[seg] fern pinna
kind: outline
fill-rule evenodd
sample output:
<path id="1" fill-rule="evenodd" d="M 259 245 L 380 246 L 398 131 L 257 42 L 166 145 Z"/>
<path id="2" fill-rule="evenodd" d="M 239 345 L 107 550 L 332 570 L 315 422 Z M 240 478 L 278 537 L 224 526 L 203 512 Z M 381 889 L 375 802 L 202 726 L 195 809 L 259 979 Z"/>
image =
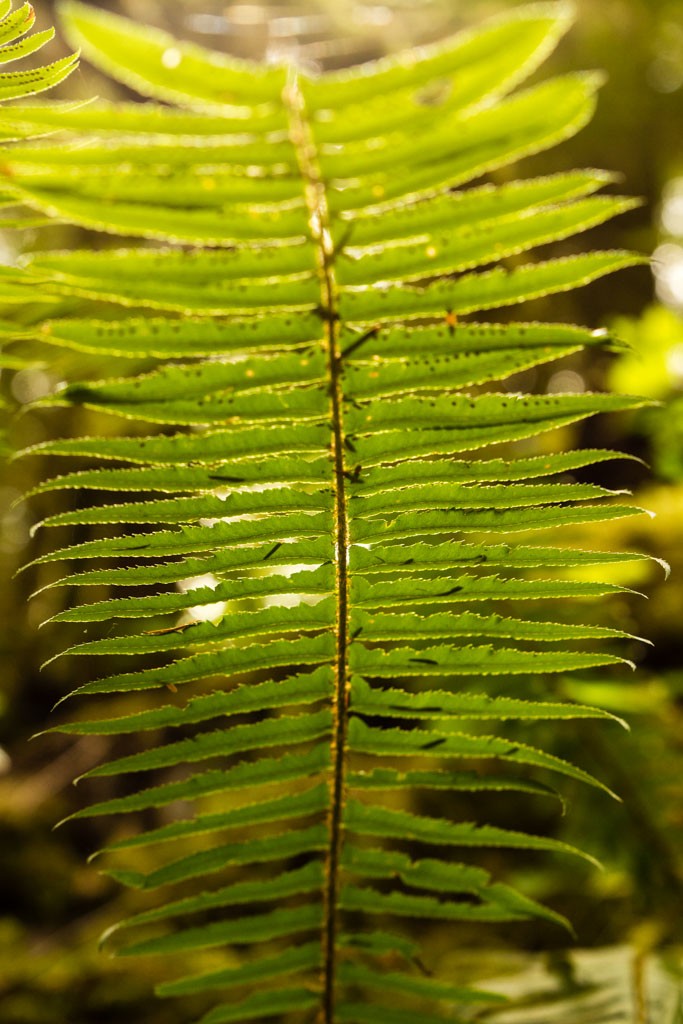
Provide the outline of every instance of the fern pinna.
<path id="1" fill-rule="evenodd" d="M 68 384 L 42 404 L 81 406 L 102 414 L 103 434 L 43 442 L 30 451 L 76 459 L 78 468 L 47 481 L 39 491 L 71 488 L 94 497 L 40 525 L 95 527 L 95 536 L 42 556 L 40 562 L 77 563 L 56 585 L 116 594 L 59 611 L 56 622 L 104 624 L 102 634 L 68 649 L 68 655 L 154 658 L 79 687 L 72 696 L 114 701 L 92 719 L 91 702 L 61 732 L 112 737 L 117 756 L 87 773 L 91 777 L 126 776 L 124 793 L 79 811 L 75 817 L 144 814 L 145 830 L 124 833 L 104 851 L 111 875 L 154 896 L 125 926 L 118 954 L 170 956 L 179 975 L 159 986 L 161 996 L 195 994 L 212 1001 L 201 1024 L 261 1019 L 382 1024 L 473 1019 L 494 1006 L 496 997 L 425 974 L 411 931 L 412 918 L 457 923 L 561 918 L 473 864 L 473 851 L 493 847 L 578 854 L 558 840 L 457 817 L 457 793 L 551 793 L 559 776 L 600 786 L 586 771 L 528 742 L 538 721 L 611 717 L 603 711 L 553 699 L 552 675 L 614 665 L 620 630 L 582 623 L 572 603 L 620 589 L 573 571 L 638 557 L 551 545 L 547 531 L 638 513 L 598 485 L 573 482 L 569 473 L 617 457 L 603 449 L 548 453 L 538 435 L 598 413 L 633 408 L 638 400 L 603 394 L 517 394 L 495 385 L 513 373 L 604 343 L 600 333 L 565 324 L 474 321 L 471 315 L 571 289 L 640 260 L 612 250 L 528 262 L 519 254 L 592 227 L 633 206 L 632 199 L 594 195 L 611 177 L 594 169 L 496 184 L 476 180 L 574 134 L 591 115 L 598 78 L 577 73 L 518 90 L 567 29 L 572 16 L 565 3 L 534 4 L 431 48 L 343 72 L 312 76 L 293 66 L 256 67 L 72 2 L 62 8 L 68 35 L 92 62 L 158 103 L 39 103 L 3 108 L 5 195 L 25 209 L 102 232 L 162 242 L 35 253 L 2 277 L 7 302 L 40 295 L 41 320 L 21 328 L 25 338 L 106 361 L 111 377 Z M 184 956 L 213 950 L 210 969 L 181 976 Z M 115 737 L 152 733 L 132 754 Z M 555 616 L 527 612 L 538 601 L 555 603 Z M 432 790 L 433 815 L 410 803 Z M 131 421 L 122 436 L 105 416 Z"/>

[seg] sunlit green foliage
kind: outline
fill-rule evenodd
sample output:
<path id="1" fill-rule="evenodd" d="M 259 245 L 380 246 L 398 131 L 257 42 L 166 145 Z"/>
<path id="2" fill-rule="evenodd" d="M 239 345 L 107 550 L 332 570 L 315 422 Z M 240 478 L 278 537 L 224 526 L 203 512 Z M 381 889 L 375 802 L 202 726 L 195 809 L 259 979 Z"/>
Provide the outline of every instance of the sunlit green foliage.
<path id="1" fill-rule="evenodd" d="M 639 559 L 553 545 L 535 531 L 637 517 L 641 510 L 613 502 L 615 491 L 567 479 L 567 473 L 617 456 L 597 450 L 546 455 L 537 438 L 598 413 L 637 408 L 640 401 L 598 394 L 517 395 L 494 382 L 606 340 L 590 331 L 556 324 L 461 322 L 457 318 L 572 289 L 640 260 L 623 251 L 527 261 L 528 250 L 589 228 L 634 205 L 626 198 L 592 196 L 610 178 L 592 170 L 449 192 L 573 134 L 591 115 L 597 78 L 574 75 L 515 92 L 567 28 L 570 13 L 562 4 L 540 4 L 406 60 L 320 78 L 228 60 L 70 3 L 66 25 L 94 62 L 157 100 L 173 100 L 182 108 L 34 105 L 7 117 L 16 138 L 62 128 L 60 139 L 18 145 L 7 155 L 7 196 L 29 210 L 114 234 L 161 241 L 167 247 L 37 253 L 2 277 L 5 301 L 40 297 L 46 314 L 23 331 L 28 343 L 147 363 L 142 373 L 69 383 L 41 405 L 83 408 L 127 420 L 131 434 L 46 441 L 32 454 L 76 457 L 77 469 L 38 486 L 36 493 L 76 488 L 80 507 L 46 516 L 41 526 L 115 526 L 110 539 L 89 539 L 42 556 L 41 565 L 81 559 L 61 585 L 146 587 L 198 579 L 204 586 L 98 598 L 55 614 L 55 621 L 124 623 L 70 649 L 72 656 L 182 653 L 84 684 L 78 693 L 153 692 L 147 709 L 57 727 L 78 734 L 114 735 L 209 723 L 214 727 L 116 757 L 86 774 L 94 778 L 156 771 L 131 791 L 78 812 L 80 818 L 147 809 L 220 794 L 224 809 L 199 804 L 196 815 L 113 841 L 109 873 L 134 888 L 181 887 L 125 924 L 138 928 L 189 915 L 183 927 L 131 939 L 120 953 L 164 956 L 236 943 L 256 946 L 239 965 L 161 985 L 160 995 L 219 992 L 205 1023 L 322 1011 L 325 1021 L 442 1020 L 450 1005 L 488 1004 L 483 993 L 423 977 L 409 921 L 512 921 L 561 917 L 444 850 L 503 848 L 579 853 L 557 839 L 450 815 L 448 802 L 461 791 L 550 793 L 554 774 L 605 788 L 582 768 L 535 745 L 532 722 L 610 716 L 597 709 L 545 698 L 550 675 L 616 665 L 628 630 L 581 622 L 584 599 L 620 592 L 620 584 L 565 572 Z M 412 788 L 439 793 L 432 817 L 393 803 Z M 181 856 L 151 861 L 118 853 L 174 840 Z M 226 756 L 235 760 L 179 777 L 176 768 Z M 526 610 L 539 600 L 555 602 L 552 622 Z M 199 895 L 183 883 L 214 884 Z"/>

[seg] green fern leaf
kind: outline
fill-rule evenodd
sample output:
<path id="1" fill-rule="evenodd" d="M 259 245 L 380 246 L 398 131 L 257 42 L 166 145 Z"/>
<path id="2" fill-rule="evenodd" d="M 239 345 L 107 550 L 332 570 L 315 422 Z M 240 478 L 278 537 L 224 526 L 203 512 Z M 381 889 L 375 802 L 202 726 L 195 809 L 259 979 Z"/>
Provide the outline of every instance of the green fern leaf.
<path id="1" fill-rule="evenodd" d="M 7 309 L 41 299 L 39 322 L 0 325 L 1 336 L 41 348 L 91 355 L 106 377 L 68 381 L 39 407 L 81 406 L 100 435 L 46 440 L 22 454 L 56 460 L 57 470 L 33 492 L 75 491 L 81 500 L 35 527 L 77 528 L 79 535 L 35 559 L 61 571 L 48 587 L 96 588 L 94 598 L 56 612 L 50 621 L 97 625 L 62 654 L 118 659 L 68 697 L 99 696 L 100 715 L 80 710 L 52 731 L 112 737 L 112 758 L 87 772 L 89 779 L 127 777 L 126 791 L 79 810 L 73 818 L 137 814 L 183 802 L 194 811 L 120 836 L 99 852 L 109 876 L 155 897 L 112 931 L 119 955 L 172 957 L 179 974 L 159 986 L 159 995 L 206 997 L 202 1021 L 440 1022 L 500 997 L 422 975 L 410 921 L 489 922 L 543 919 L 567 928 L 565 919 L 457 857 L 493 849 L 593 857 L 554 838 L 448 815 L 416 813 L 412 793 L 517 793 L 562 799 L 566 780 L 607 789 L 584 769 L 545 749 L 535 723 L 618 718 L 560 698 L 553 678 L 625 664 L 617 642 L 632 636 L 581 614 L 588 602 L 620 591 L 607 569 L 643 555 L 573 548 L 571 526 L 643 513 L 606 489 L 566 475 L 622 456 L 597 449 L 545 454 L 543 434 L 592 416 L 636 409 L 640 399 L 599 394 L 517 395 L 499 385 L 509 375 L 610 341 L 599 332 L 566 325 L 461 319 L 572 289 L 644 260 L 621 250 L 532 258 L 532 250 L 589 229 L 635 206 L 633 199 L 593 194 L 613 179 L 592 169 L 503 184 L 479 184 L 478 178 L 573 135 L 592 115 L 599 76 L 573 75 L 520 89 L 571 24 L 565 3 L 538 3 L 406 57 L 316 77 L 290 66 L 264 67 L 220 55 L 72 1 L 61 4 L 67 33 L 97 66 L 154 101 L 145 105 L 29 103 L 2 111 L 0 135 L 12 141 L 2 196 L 34 212 L 127 239 L 124 247 L 34 253 L 0 276 Z M 192 955 L 230 945 L 247 951 L 208 971 Z M 71 58 L 44 71 L 42 85 L 69 72 Z M 27 16 L 23 8 L 1 23 L 11 35 Z M 116 737 L 145 736 L 134 753 Z M 4 75 L 0 97 L 20 86 Z"/>

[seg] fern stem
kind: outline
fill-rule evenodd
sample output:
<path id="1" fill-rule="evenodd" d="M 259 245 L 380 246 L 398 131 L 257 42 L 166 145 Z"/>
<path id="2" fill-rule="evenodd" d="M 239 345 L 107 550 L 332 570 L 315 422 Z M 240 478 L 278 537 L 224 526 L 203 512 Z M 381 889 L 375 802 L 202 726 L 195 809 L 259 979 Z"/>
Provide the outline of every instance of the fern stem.
<path id="1" fill-rule="evenodd" d="M 336 942 L 338 927 L 339 866 L 342 834 L 342 816 L 344 801 L 349 688 L 348 681 L 349 598 L 348 549 L 349 545 L 344 447 L 342 376 L 343 364 L 339 343 L 337 292 L 334 268 L 334 251 L 325 186 L 321 176 L 314 139 L 306 118 L 305 101 L 296 72 L 292 69 L 283 97 L 288 112 L 290 137 L 296 151 L 299 169 L 304 180 L 311 235 L 316 247 L 321 296 L 321 305 L 327 345 L 334 473 L 334 494 L 337 604 L 335 682 L 332 700 L 333 729 L 332 740 L 332 769 L 329 817 L 329 839 L 325 876 L 323 928 L 323 967 L 322 1024 L 334 1024 L 336 972 Z"/>

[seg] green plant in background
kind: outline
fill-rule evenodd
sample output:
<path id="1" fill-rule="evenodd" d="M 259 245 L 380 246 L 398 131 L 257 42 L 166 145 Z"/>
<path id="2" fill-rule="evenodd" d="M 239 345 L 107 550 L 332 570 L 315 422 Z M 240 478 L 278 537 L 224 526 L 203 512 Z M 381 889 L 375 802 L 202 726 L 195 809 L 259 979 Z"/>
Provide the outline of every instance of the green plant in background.
<path id="1" fill-rule="evenodd" d="M 17 60 L 32 55 L 44 47 L 54 36 L 54 30 L 50 29 L 28 35 L 35 22 L 35 13 L 30 3 L 25 3 L 12 12 L 13 0 L 1 0 L 0 5 L 0 65 L 10 64 Z M 14 100 L 39 93 L 56 85 L 67 77 L 76 65 L 78 57 L 74 54 L 44 66 L 36 68 L 0 72 L 0 101 Z M 23 368 L 26 364 L 21 358 L 0 351 L 0 373 L 3 369 L 11 371 Z M 13 196 L 4 196 L 0 187 L 0 212 L 14 207 L 15 203 Z M 0 227 L 15 227 L 16 223 L 11 216 L 7 217 L 0 213 Z M 6 454 L 4 431 L 0 438 L 0 453 Z M 0 130 L 0 140 L 14 137 L 11 131 L 7 134 Z M 0 398 L 0 408 L 4 408 L 4 404 Z"/>
<path id="2" fill-rule="evenodd" d="M 29 35 L 35 21 L 35 13 L 31 3 L 24 3 L 12 12 L 13 0 L 3 0 L 0 4 L 0 64 L 7 64 L 36 53 L 54 38 L 54 29 L 49 29 Z M 33 95 L 55 86 L 65 79 L 77 65 L 78 55 L 73 54 L 45 66 L 32 69 L 6 71 L 0 73 L 0 98 L 3 102 Z"/>
<path id="3" fill-rule="evenodd" d="M 90 778 L 124 778 L 115 794 L 77 813 L 76 818 L 140 814 L 140 829 L 120 832 L 106 850 L 110 875 L 155 897 L 123 926 L 136 932 L 120 954 L 167 956 L 179 976 L 186 956 L 207 955 L 205 970 L 162 983 L 160 995 L 197 995 L 212 1003 L 201 1020 L 434 1021 L 487 1014 L 496 997 L 427 976 L 416 944 L 424 921 L 459 923 L 564 918 L 499 881 L 472 860 L 492 848 L 589 855 L 551 838 L 496 824 L 496 794 L 553 795 L 555 777 L 601 786 L 588 772 L 538 745 L 550 720 L 610 719 L 608 712 L 558 699 L 554 678 L 622 663 L 616 644 L 628 632 L 583 621 L 585 601 L 619 591 L 617 584 L 572 577 L 574 569 L 612 566 L 641 557 L 569 546 L 573 527 L 640 514 L 601 486 L 571 481 L 571 473 L 619 457 L 609 450 L 548 452 L 541 435 L 598 413 L 637 408 L 641 400 L 602 394 L 524 395 L 494 382 L 606 341 L 603 335 L 575 326 L 462 319 L 573 288 L 642 260 L 615 250 L 527 262 L 524 252 L 597 225 L 634 205 L 628 198 L 594 195 L 611 177 L 595 170 L 461 188 L 572 135 L 591 117 L 598 77 L 576 74 L 515 91 L 548 54 L 572 20 L 565 4 L 535 4 L 424 52 L 317 78 L 293 67 L 261 67 L 214 54 L 77 4 L 63 5 L 68 33 L 96 65 L 162 104 L 31 104 L 2 109 L 0 131 L 16 142 L 4 155 L 4 201 L 84 227 L 167 244 L 65 251 L 39 251 L 3 273 L 0 302 L 19 304 L 15 322 L 1 325 L 6 338 L 85 354 L 113 366 L 109 379 L 71 381 L 41 405 L 82 407 L 103 414 L 102 435 L 45 441 L 32 453 L 78 460 L 76 469 L 40 484 L 39 492 L 73 489 L 78 507 L 49 516 L 41 526 L 77 528 L 80 539 L 40 557 L 41 564 L 78 563 L 54 584 L 97 595 L 53 616 L 62 623 L 105 623 L 103 634 L 68 648 L 69 656 L 118 658 L 122 670 L 79 687 L 74 695 L 100 695 L 103 711 L 57 727 L 57 732 L 114 737 L 116 756 L 87 773 Z M 462 793 L 482 794 L 482 820 L 457 817 Z M 557 602 L 553 622 L 533 614 L 534 601 Z M 135 751 L 127 737 L 150 733 L 151 741 Z M 120 437 L 109 416 L 128 420 L 129 434 Z M 58 130 L 58 140 L 20 141 Z M 558 527 L 560 547 L 545 540 Z"/>
<path id="4" fill-rule="evenodd" d="M 629 345 L 629 351 L 621 356 L 610 369 L 610 384 L 619 389 L 638 381 L 640 393 L 661 403 L 661 408 L 644 410 L 641 416 L 641 430 L 651 441 L 654 459 L 654 469 L 663 479 L 675 482 L 683 479 L 683 398 L 680 393 L 683 382 L 683 322 L 680 316 L 663 306 L 656 305 L 648 308 L 640 319 L 622 317 L 615 319 L 614 332 Z"/>

